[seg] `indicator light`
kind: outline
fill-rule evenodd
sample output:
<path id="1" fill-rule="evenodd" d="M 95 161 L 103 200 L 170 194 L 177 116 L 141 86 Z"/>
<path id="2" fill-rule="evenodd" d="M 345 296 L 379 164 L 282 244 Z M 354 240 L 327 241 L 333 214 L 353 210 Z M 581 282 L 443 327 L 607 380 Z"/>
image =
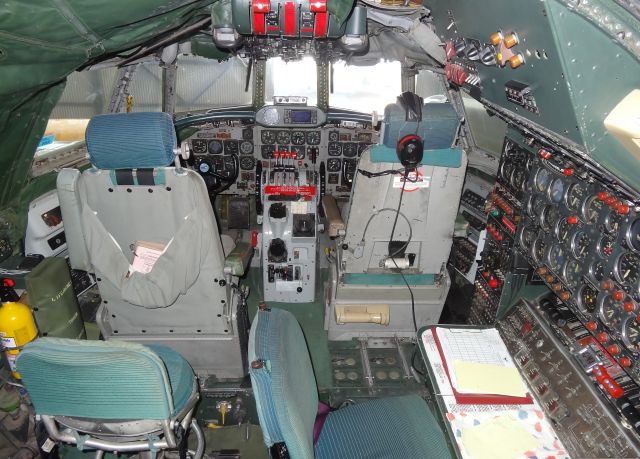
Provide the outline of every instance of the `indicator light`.
<path id="1" fill-rule="evenodd" d="M 592 321 L 585 323 L 585 327 L 590 331 L 595 331 L 598 327 L 597 323 L 593 321 Z"/>
<path id="2" fill-rule="evenodd" d="M 577 216 L 572 215 L 567 218 L 567 222 L 572 225 L 573 225 L 577 224 L 578 220 Z"/>
<path id="3" fill-rule="evenodd" d="M 620 290 L 613 292 L 612 296 L 615 301 L 619 301 L 623 300 L 625 295 L 623 291 L 618 291 Z"/>
<path id="4" fill-rule="evenodd" d="M 563 175 L 569 177 L 573 175 L 574 174 L 574 170 L 571 168 L 565 168 L 563 171 Z"/>

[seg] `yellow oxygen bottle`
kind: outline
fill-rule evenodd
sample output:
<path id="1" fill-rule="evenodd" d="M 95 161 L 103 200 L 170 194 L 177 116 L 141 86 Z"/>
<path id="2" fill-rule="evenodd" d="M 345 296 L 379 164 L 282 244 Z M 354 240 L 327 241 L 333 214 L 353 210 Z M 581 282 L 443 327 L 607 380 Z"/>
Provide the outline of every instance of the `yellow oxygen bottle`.
<path id="1" fill-rule="evenodd" d="M 21 303 L 15 302 L 5 302 L 0 307 L 0 341 L 14 378 L 20 379 L 20 374 L 16 371 L 15 362 L 17 357 L 22 347 L 36 338 L 38 333 L 32 313 L 29 307 Z"/>

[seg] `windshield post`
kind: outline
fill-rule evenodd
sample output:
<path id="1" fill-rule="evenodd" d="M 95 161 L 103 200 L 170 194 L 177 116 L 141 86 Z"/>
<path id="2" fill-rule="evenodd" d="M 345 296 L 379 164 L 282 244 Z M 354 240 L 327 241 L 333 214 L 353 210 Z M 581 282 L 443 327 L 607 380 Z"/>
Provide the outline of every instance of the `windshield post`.
<path id="1" fill-rule="evenodd" d="M 401 86 L 402 92 L 411 91 L 409 92 L 416 93 L 416 76 L 418 72 L 413 68 L 402 64 L 401 71 Z"/>
<path id="2" fill-rule="evenodd" d="M 266 68 L 266 59 L 255 59 L 252 66 L 253 76 L 253 105 L 255 109 L 257 109 L 265 105 L 265 90 Z"/>
<path id="3" fill-rule="evenodd" d="M 328 111 L 329 103 L 329 86 L 331 69 L 329 60 L 326 58 L 316 58 L 317 78 L 317 106 L 324 111 Z"/>

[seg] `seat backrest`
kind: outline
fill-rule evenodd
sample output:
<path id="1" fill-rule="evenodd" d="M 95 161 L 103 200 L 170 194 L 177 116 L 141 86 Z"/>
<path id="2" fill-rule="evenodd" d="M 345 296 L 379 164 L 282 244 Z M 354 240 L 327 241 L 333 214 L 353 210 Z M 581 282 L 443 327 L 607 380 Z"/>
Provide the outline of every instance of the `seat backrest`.
<path id="1" fill-rule="evenodd" d="M 250 365 L 250 374 L 265 443 L 269 447 L 278 442 L 285 442 L 291 458 L 314 459 L 313 428 L 318 406 L 318 393 L 308 348 L 300 325 L 292 314 L 284 309 L 259 310 L 253 321 L 249 341 L 249 362 L 262 361 L 262 366 Z"/>
<path id="2" fill-rule="evenodd" d="M 17 359 L 17 367 L 37 413 L 43 415 L 62 416 L 110 420 L 135 420 L 140 419 L 159 420 L 170 419 L 174 410 L 169 377 L 163 361 L 149 348 L 135 343 L 77 340 L 58 338 L 40 338 L 26 345 Z"/>

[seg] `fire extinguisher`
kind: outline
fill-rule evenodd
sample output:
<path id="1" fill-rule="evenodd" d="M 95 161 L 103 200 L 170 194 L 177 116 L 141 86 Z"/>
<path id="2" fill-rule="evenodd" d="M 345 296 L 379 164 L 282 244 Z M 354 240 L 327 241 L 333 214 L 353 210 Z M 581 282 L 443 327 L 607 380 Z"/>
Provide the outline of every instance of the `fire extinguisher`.
<path id="1" fill-rule="evenodd" d="M 12 372 L 12 376 L 16 379 L 20 379 L 20 374 L 16 371 L 15 362 L 23 346 L 37 338 L 38 332 L 31 310 L 27 305 L 17 302 L 18 296 L 13 288 L 14 284 L 11 279 L 3 279 L 0 285 L 0 300 L 2 303 L 0 306 L 0 341 L 6 359 Z"/>

